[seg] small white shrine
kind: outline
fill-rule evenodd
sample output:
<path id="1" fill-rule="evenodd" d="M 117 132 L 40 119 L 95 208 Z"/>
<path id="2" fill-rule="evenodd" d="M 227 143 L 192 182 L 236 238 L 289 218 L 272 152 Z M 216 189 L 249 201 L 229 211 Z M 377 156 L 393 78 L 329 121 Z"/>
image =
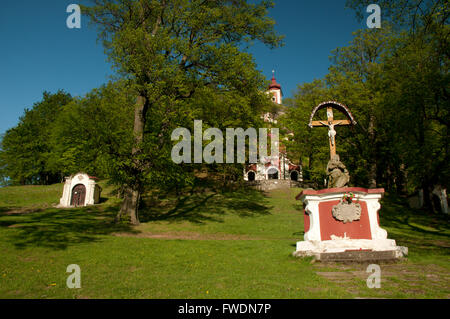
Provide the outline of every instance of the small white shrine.
<path id="1" fill-rule="evenodd" d="M 102 188 L 95 182 L 96 178 L 88 175 L 84 173 L 79 173 L 66 177 L 64 187 L 63 194 L 60 200 L 58 207 L 74 207 L 91 205 L 96 204 L 100 202 L 100 195 Z"/>

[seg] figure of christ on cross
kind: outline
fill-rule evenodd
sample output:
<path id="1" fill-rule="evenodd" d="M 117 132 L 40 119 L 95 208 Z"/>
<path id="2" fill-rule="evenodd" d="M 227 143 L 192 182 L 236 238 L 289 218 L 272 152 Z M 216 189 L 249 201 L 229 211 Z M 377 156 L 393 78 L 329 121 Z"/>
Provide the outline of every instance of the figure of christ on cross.
<path id="1" fill-rule="evenodd" d="M 351 121 L 349 120 L 334 120 L 333 115 L 333 109 L 330 105 L 327 108 L 327 121 L 312 121 L 311 124 L 313 127 L 326 126 L 327 126 L 329 130 L 328 133 L 330 148 L 330 160 L 335 154 L 336 156 L 336 145 L 335 140 L 336 132 L 334 128 L 336 126 L 340 126 L 351 125 Z"/>

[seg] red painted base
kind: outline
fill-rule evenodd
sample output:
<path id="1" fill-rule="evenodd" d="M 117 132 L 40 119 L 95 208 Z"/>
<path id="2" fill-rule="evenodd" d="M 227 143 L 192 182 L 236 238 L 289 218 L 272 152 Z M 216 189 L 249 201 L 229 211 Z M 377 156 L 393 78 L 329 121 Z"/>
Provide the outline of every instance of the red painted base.
<path id="1" fill-rule="evenodd" d="M 344 223 L 334 218 L 332 214 L 332 208 L 340 202 L 339 200 L 324 202 L 319 204 L 319 212 L 321 236 L 321 240 L 331 240 L 331 234 L 340 237 L 347 237 L 353 239 L 372 239 L 371 234 L 369 218 L 366 204 L 364 201 L 360 201 L 361 209 L 361 215 L 360 220 L 347 223 Z"/>
<path id="2" fill-rule="evenodd" d="M 339 203 L 339 200 L 332 200 L 319 203 L 319 220 L 320 224 L 321 240 L 332 240 L 331 236 L 346 237 L 352 239 L 372 239 L 367 204 L 364 200 L 359 200 L 358 202 L 361 206 L 361 215 L 360 220 L 347 223 L 344 223 L 334 218 L 332 214 L 332 208 Z M 347 187 L 343 188 L 337 188 L 318 190 L 304 190 L 295 198 L 299 200 L 302 196 L 309 195 L 315 195 L 319 196 L 323 195 L 340 193 L 343 195 L 350 192 L 356 193 L 375 194 L 383 194 L 385 189 L 369 189 L 357 187 Z M 309 230 L 311 221 L 309 216 L 304 210 L 304 230 L 306 234 Z M 379 220 L 378 213 L 377 214 L 377 220 Z"/>

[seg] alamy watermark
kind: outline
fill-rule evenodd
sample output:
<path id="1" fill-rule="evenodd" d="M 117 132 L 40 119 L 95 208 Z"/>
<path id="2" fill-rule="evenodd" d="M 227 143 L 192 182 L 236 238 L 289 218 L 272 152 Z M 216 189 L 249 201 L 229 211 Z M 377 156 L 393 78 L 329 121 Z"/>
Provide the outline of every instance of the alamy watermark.
<path id="1" fill-rule="evenodd" d="M 66 283 L 67 287 L 71 289 L 76 288 L 81 288 L 81 270 L 79 265 L 75 264 L 72 264 L 67 266 L 66 271 L 67 273 L 71 273 L 68 277 Z"/>
<path id="2" fill-rule="evenodd" d="M 226 144 L 225 148 L 226 154 L 226 163 L 235 163 L 235 141 L 237 138 L 236 151 L 236 163 L 246 163 L 245 157 L 246 153 L 246 140 L 248 137 L 248 163 L 258 163 L 258 154 L 260 159 L 267 157 L 268 139 L 270 136 L 271 146 L 271 157 L 278 157 L 279 153 L 279 128 L 270 128 L 270 135 L 267 128 L 259 128 L 258 133 L 255 128 L 249 128 L 245 130 L 242 128 L 226 128 Z M 194 120 L 193 159 L 193 163 L 203 163 L 203 161 L 208 164 L 217 163 L 224 163 L 224 137 L 222 131 L 216 128 L 208 128 L 203 133 L 203 124 L 201 120 Z M 192 163 L 192 137 L 189 129 L 180 127 L 173 131 L 171 137 L 171 141 L 180 141 L 172 147 L 171 157 L 176 164 L 185 163 Z M 210 141 L 203 149 L 203 141 Z M 214 137 L 214 140 L 210 140 Z"/>
<path id="3" fill-rule="evenodd" d="M 77 4 L 71 4 L 67 6 L 66 11 L 68 13 L 72 13 L 67 17 L 66 22 L 66 26 L 70 29 L 76 28 L 79 29 L 81 28 L 81 9 L 79 5 Z"/>
<path id="4" fill-rule="evenodd" d="M 371 13 L 368 17 L 366 21 L 367 27 L 372 29 L 373 28 L 381 28 L 381 9 L 379 5 L 377 4 L 369 4 L 371 5 L 367 6 L 366 11 L 367 13 Z"/>
<path id="5" fill-rule="evenodd" d="M 366 271 L 367 273 L 371 273 L 367 279 L 366 284 L 367 282 L 367 287 L 370 289 L 377 288 L 381 288 L 381 269 L 379 265 L 375 264 L 371 264 L 367 267 Z"/>

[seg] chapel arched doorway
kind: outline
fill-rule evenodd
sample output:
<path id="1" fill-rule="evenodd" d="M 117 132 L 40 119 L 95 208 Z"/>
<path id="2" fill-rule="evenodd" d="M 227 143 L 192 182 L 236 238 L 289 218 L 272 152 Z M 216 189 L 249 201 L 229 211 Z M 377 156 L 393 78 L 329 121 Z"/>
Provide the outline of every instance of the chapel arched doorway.
<path id="1" fill-rule="evenodd" d="M 73 187 L 72 192 L 71 202 L 71 206 L 76 206 L 74 207 L 80 206 L 84 206 L 86 194 L 86 187 L 82 184 L 78 184 Z"/>

